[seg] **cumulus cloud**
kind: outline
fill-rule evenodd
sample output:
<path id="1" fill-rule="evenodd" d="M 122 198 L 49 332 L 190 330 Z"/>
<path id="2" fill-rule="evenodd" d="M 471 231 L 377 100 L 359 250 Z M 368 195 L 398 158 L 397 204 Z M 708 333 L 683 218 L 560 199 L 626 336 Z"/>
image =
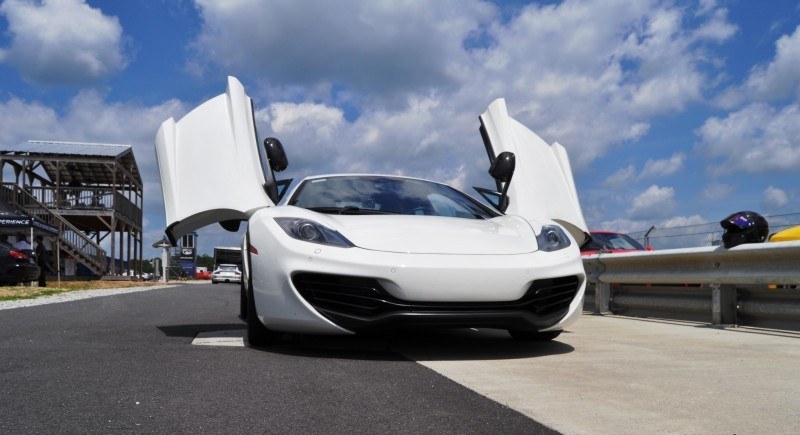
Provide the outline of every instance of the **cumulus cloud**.
<path id="1" fill-rule="evenodd" d="M 671 214 L 675 208 L 676 204 L 675 197 L 675 190 L 671 187 L 660 187 L 656 185 L 652 185 L 640 194 L 633 198 L 631 206 L 627 211 L 628 218 L 636 220 L 643 220 L 665 218 Z"/>
<path id="2" fill-rule="evenodd" d="M 782 35 L 776 42 L 775 57 L 767 64 L 754 67 L 743 84 L 731 88 L 722 93 L 717 100 L 720 105 L 729 109 L 747 101 L 761 101 L 780 100 L 788 97 L 800 101 L 800 78 L 797 73 L 800 69 L 800 26 L 798 26 L 791 35 Z"/>
<path id="3" fill-rule="evenodd" d="M 480 1 L 396 2 L 349 2 L 305 1 L 301 7 L 293 0 L 220 2 L 208 0 L 195 0 L 203 22 L 203 30 L 193 45 L 198 55 L 196 63 L 221 67 L 225 71 L 254 74 L 283 85 L 315 86 L 321 83 L 332 83 L 363 93 L 378 92 L 388 94 L 423 90 L 453 84 L 454 67 L 465 63 L 462 42 L 485 21 L 496 16 L 494 8 Z"/>
<path id="4" fill-rule="evenodd" d="M 718 201 L 727 198 L 734 190 L 734 186 L 728 184 L 722 183 L 712 183 L 703 188 L 700 194 L 701 200 L 706 201 Z"/>
<path id="5" fill-rule="evenodd" d="M 781 209 L 785 207 L 790 202 L 789 197 L 785 191 L 770 185 L 764 190 L 763 195 L 763 202 L 764 206 L 770 209 Z"/>
<path id="6" fill-rule="evenodd" d="M 710 157 L 721 162 L 714 171 L 718 173 L 728 173 L 738 170 L 753 173 L 760 173 L 778 171 L 796 171 L 800 161 L 800 106 L 794 103 L 779 110 L 763 103 L 754 103 L 728 115 L 724 118 L 711 117 L 695 132 L 701 137 L 697 148 Z"/>
<path id="7" fill-rule="evenodd" d="M 0 12 L 7 18 L 11 44 L 0 51 L 0 60 L 17 68 L 23 79 L 31 83 L 51 86 L 92 84 L 123 69 L 128 64 L 123 49 L 122 28 L 117 18 L 104 15 L 99 9 L 93 8 L 81 0 L 45 0 L 41 2 L 26 0 L 6 0 L 0 7 Z"/>
<path id="8" fill-rule="evenodd" d="M 512 114 L 550 142 L 557 140 L 569 148 L 575 168 L 583 168 L 611 147 L 641 138 L 648 130 L 651 117 L 680 110 L 688 103 L 702 99 L 702 89 L 708 80 L 703 70 L 707 65 L 706 45 L 724 41 L 732 32 L 698 32 L 683 25 L 691 10 L 658 0 L 578 1 L 568 0 L 558 4 L 524 6 L 507 21 L 499 21 L 497 7 L 485 2 L 343 2 L 307 1 L 302 9 L 287 1 L 261 1 L 218 2 L 196 0 L 204 24 L 193 45 L 199 72 L 218 68 L 236 74 L 250 75 L 259 81 L 260 94 L 289 101 L 349 105 L 351 114 L 370 119 L 382 130 L 390 123 L 420 114 L 416 101 L 437 101 L 440 105 L 429 110 L 427 124 L 407 126 L 411 130 L 434 126 L 439 131 L 447 125 L 474 128 L 476 116 L 496 97 L 506 97 Z M 446 142 L 465 142 L 471 137 L 463 133 L 430 137 L 408 130 L 403 148 L 418 146 L 410 141 L 418 138 L 438 147 L 454 148 Z M 703 4 L 703 15 L 693 19 L 703 25 L 732 28 L 723 10 L 714 4 Z M 369 134 L 369 129 L 355 123 L 349 129 Z"/>
<path id="9" fill-rule="evenodd" d="M 629 165 L 616 171 L 603 182 L 604 185 L 614 188 L 622 187 L 635 180 L 637 176 L 636 169 L 634 165 Z"/>
<path id="10" fill-rule="evenodd" d="M 677 153 L 669 158 L 656 160 L 652 159 L 647 160 L 641 173 L 639 178 L 658 178 L 671 175 L 683 168 L 686 157 L 685 153 Z"/>
<path id="11" fill-rule="evenodd" d="M 672 228 L 685 226 L 696 225 L 707 223 L 707 221 L 699 215 L 694 215 L 688 216 L 678 216 L 667 219 L 658 224 L 657 227 L 662 228 Z"/>
<path id="12" fill-rule="evenodd" d="M 648 159 L 645 164 L 641 172 L 637 174 L 636 169 L 634 165 L 629 165 L 616 171 L 603 182 L 604 185 L 614 188 L 620 188 L 638 180 L 653 179 L 664 177 L 674 174 L 684 167 L 686 156 L 684 153 L 674 153 L 671 157 L 664 159 Z"/>

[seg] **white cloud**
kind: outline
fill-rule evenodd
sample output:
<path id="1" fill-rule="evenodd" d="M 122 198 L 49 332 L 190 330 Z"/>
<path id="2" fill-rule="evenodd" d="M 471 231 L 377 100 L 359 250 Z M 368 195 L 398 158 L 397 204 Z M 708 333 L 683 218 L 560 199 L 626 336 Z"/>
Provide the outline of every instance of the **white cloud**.
<path id="1" fill-rule="evenodd" d="M 770 185 L 764 190 L 763 195 L 763 203 L 765 207 L 772 209 L 781 209 L 785 207 L 790 202 L 789 197 L 785 191 Z"/>
<path id="2" fill-rule="evenodd" d="M 634 165 L 629 165 L 616 171 L 603 182 L 604 185 L 614 188 L 622 187 L 635 180 L 636 178 L 636 170 Z"/>
<path id="3" fill-rule="evenodd" d="M 675 190 L 671 187 L 660 187 L 656 185 L 652 185 L 642 193 L 633 198 L 631 207 L 627 210 L 627 214 L 630 219 L 637 220 L 646 220 L 664 218 L 668 216 L 672 213 L 676 206 L 675 197 Z"/>
<path id="4" fill-rule="evenodd" d="M 739 170 L 752 173 L 760 173 L 778 171 L 790 171 L 795 172 L 800 164 L 800 105 L 792 104 L 778 110 L 763 103 L 754 103 L 730 114 L 725 118 L 710 117 L 696 132 L 700 137 L 700 143 L 696 146 L 709 156 L 722 161 L 713 171 L 719 173 L 727 173 Z"/>
<path id="5" fill-rule="evenodd" d="M 307 133 L 313 138 L 330 141 L 335 131 L 343 126 L 344 118 L 341 109 L 320 104 L 302 103 L 298 104 L 290 103 L 274 103 L 266 109 L 259 110 L 257 115 L 261 120 L 270 124 L 272 131 L 280 135 L 288 134 Z"/>
<path id="6" fill-rule="evenodd" d="M 100 10 L 91 7 L 81 0 L 45 0 L 41 2 L 26 0 L 6 0 L 0 7 L 0 12 L 6 17 L 12 44 L 0 51 L 0 60 L 16 67 L 25 81 L 43 85 L 82 85 L 94 83 L 123 69 L 127 63 L 122 46 L 122 28 L 117 18 L 104 15 Z"/>
<path id="7" fill-rule="evenodd" d="M 617 188 L 624 187 L 635 181 L 647 179 L 654 179 L 668 176 L 674 174 L 684 167 L 686 156 L 684 153 L 675 153 L 671 157 L 664 159 L 648 159 L 645 164 L 641 172 L 637 174 L 635 165 L 629 165 L 618 170 L 606 179 L 602 183 L 608 187 Z"/>
<path id="8" fill-rule="evenodd" d="M 800 26 L 798 26 L 791 35 L 782 35 L 776 42 L 775 57 L 766 65 L 758 65 L 753 68 L 747 78 L 741 86 L 735 86 L 722 93 L 717 99 L 717 103 L 724 107 L 729 109 L 748 101 L 761 101 L 780 100 L 788 98 L 800 99 L 800 58 Z"/>
<path id="9" fill-rule="evenodd" d="M 495 7 L 479 1 L 332 2 L 328 1 L 305 1 L 301 7 L 293 0 L 220 2 L 208 0 L 195 0 L 203 22 L 203 30 L 193 45 L 198 55 L 196 63 L 219 67 L 224 71 L 259 75 L 271 82 L 292 85 L 314 86 L 323 83 L 342 85 L 357 92 L 396 95 L 401 92 L 416 91 L 453 84 L 454 66 L 465 63 L 465 53 L 461 48 L 465 38 L 487 20 L 495 17 Z"/>
<path id="10" fill-rule="evenodd" d="M 617 144 L 637 140 L 647 133 L 651 117 L 681 110 L 686 104 L 703 99 L 702 90 L 708 79 L 702 71 L 708 62 L 705 47 L 730 37 L 722 32 L 698 32 L 683 25 L 691 11 L 668 2 L 628 0 L 606 1 L 565 1 L 556 5 L 527 4 L 506 22 L 499 21 L 497 8 L 485 2 L 345 2 L 307 1 L 302 9 L 287 1 L 259 1 L 219 2 L 196 0 L 204 24 L 194 44 L 199 71 L 216 68 L 232 73 L 258 77 L 261 93 L 273 99 L 338 105 L 346 102 L 352 113 L 375 123 L 369 128 L 357 121 L 344 129 L 369 135 L 372 129 L 392 128 L 392 123 L 420 114 L 413 101 L 433 100 L 445 103 L 428 111 L 423 124 L 409 125 L 399 149 L 416 149 L 425 140 L 431 149 L 456 149 L 452 142 L 471 143 L 474 136 L 458 129 L 473 128 L 476 116 L 496 97 L 506 97 L 512 114 L 549 141 L 558 140 L 570 150 L 574 166 L 579 170 Z M 731 26 L 718 6 L 706 3 L 702 16 L 692 21 L 719 27 Z M 413 131 L 427 128 L 438 131 L 445 129 L 457 134 L 434 137 Z M 443 155 L 439 166 L 447 166 L 451 155 Z M 383 162 L 361 162 L 367 165 L 383 166 Z"/>
<path id="11" fill-rule="evenodd" d="M 686 157 L 685 153 L 675 153 L 670 158 L 655 160 L 651 159 L 647 160 L 639 178 L 658 178 L 671 175 L 683 168 Z"/>
<path id="12" fill-rule="evenodd" d="M 703 39 L 707 39 L 720 42 L 727 40 L 737 32 L 738 28 L 727 20 L 727 9 L 723 8 L 716 8 L 712 5 L 709 11 L 713 11 L 709 19 L 693 32 L 696 38 Z M 709 6 L 701 4 L 701 7 L 705 8 Z"/>
<path id="13" fill-rule="evenodd" d="M 708 202 L 709 201 L 719 201 L 724 199 L 728 197 L 734 190 L 734 186 L 728 184 L 720 183 L 712 183 L 707 186 L 701 191 L 700 196 L 701 200 Z"/>
<path id="14" fill-rule="evenodd" d="M 703 224 L 708 222 L 700 216 L 695 214 L 690 216 L 678 216 L 667 219 L 663 221 L 656 226 L 659 228 L 671 228 L 694 225 Z"/>

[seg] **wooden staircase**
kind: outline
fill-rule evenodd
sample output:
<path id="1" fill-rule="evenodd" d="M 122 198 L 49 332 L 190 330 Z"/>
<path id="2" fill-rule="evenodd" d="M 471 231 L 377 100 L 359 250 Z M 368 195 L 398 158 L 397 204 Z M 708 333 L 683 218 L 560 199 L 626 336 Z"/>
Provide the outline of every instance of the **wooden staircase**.
<path id="1" fill-rule="evenodd" d="M 58 229 L 58 237 L 61 249 L 73 257 L 79 262 L 85 266 L 94 274 L 100 276 L 105 275 L 107 268 L 106 252 L 88 236 L 60 215 L 54 212 L 16 184 L 4 183 L 0 189 L 0 197 L 25 212 Z"/>

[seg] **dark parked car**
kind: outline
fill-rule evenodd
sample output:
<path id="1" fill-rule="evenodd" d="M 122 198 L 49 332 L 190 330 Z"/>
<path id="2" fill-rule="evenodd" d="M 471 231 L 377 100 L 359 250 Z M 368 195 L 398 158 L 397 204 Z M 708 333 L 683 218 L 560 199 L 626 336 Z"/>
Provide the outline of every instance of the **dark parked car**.
<path id="1" fill-rule="evenodd" d="M 22 282 L 37 281 L 41 269 L 36 265 L 33 257 L 9 245 L 0 243 L 0 284 L 5 285 L 15 285 Z"/>

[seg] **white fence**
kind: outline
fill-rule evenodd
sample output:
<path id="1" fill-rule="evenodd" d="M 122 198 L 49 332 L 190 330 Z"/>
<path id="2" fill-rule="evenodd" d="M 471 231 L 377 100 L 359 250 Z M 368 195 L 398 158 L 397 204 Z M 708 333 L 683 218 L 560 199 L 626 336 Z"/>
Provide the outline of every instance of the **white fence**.
<path id="1" fill-rule="evenodd" d="M 772 324 L 788 325 L 792 329 L 800 329 L 800 289 L 793 288 L 800 283 L 800 241 L 741 245 L 728 250 L 720 246 L 617 254 L 597 254 L 584 258 L 584 265 L 590 282 L 594 283 L 593 301 L 587 301 L 596 313 L 619 312 L 636 315 L 683 318 L 709 321 L 715 324 Z"/>

